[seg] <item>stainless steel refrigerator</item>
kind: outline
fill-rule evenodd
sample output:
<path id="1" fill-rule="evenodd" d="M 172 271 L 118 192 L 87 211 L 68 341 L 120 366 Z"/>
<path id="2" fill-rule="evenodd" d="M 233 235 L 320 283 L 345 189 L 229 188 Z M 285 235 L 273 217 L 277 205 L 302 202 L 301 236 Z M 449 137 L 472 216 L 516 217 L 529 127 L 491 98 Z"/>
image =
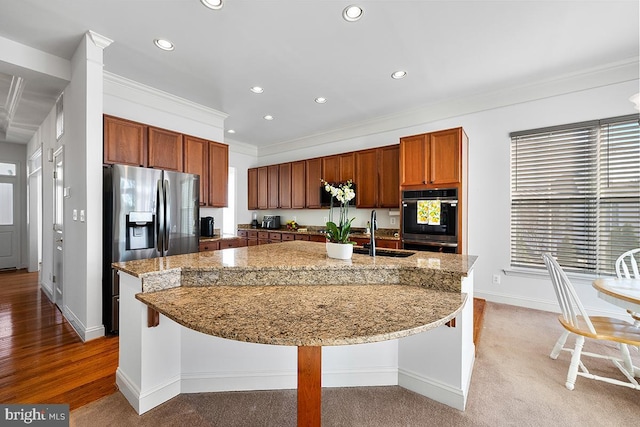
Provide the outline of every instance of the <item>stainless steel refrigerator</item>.
<path id="1" fill-rule="evenodd" d="M 199 237 L 199 176 L 195 175 L 162 170 L 121 165 L 104 166 L 103 192 L 104 196 L 103 237 L 103 320 L 106 332 L 112 334 L 118 332 L 119 281 L 118 276 L 112 269 L 111 264 L 117 262 L 197 252 Z"/>

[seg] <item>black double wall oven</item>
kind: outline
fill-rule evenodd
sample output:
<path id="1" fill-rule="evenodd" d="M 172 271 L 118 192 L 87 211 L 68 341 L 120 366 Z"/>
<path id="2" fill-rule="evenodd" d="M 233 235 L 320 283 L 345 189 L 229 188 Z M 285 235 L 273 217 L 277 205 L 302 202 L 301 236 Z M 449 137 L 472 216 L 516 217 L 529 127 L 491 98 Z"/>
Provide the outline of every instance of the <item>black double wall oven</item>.
<path id="1" fill-rule="evenodd" d="M 402 192 L 402 222 L 401 237 L 404 249 L 456 253 L 458 248 L 458 191 L 455 187 L 450 189 L 438 189 L 408 190 Z"/>

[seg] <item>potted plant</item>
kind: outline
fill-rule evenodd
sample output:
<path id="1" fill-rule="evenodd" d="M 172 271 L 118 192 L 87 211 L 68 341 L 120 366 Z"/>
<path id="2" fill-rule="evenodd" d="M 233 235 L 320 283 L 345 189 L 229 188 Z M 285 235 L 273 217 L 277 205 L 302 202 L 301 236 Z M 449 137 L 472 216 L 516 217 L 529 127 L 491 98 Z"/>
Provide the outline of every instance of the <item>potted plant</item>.
<path id="1" fill-rule="evenodd" d="M 325 191 L 331 194 L 329 220 L 326 224 L 327 254 L 330 258 L 345 259 L 350 259 L 353 252 L 353 242 L 349 241 L 351 227 L 351 223 L 355 218 L 348 219 L 348 204 L 355 196 L 355 191 L 352 187 L 352 181 L 350 180 L 345 183 L 341 183 L 334 186 L 324 180 L 321 180 L 324 185 Z M 333 216 L 334 200 L 339 203 L 339 216 L 338 223 L 334 222 Z"/>

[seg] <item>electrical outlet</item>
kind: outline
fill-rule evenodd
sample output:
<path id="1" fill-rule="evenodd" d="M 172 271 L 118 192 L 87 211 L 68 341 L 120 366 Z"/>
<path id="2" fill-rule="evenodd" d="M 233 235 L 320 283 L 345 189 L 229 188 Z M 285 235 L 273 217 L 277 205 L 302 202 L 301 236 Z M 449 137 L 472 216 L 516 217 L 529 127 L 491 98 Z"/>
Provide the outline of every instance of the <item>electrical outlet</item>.
<path id="1" fill-rule="evenodd" d="M 390 217 L 390 223 L 391 225 L 395 225 L 396 223 L 396 218 L 394 217 Z"/>
<path id="2" fill-rule="evenodd" d="M 501 280 L 501 276 L 498 274 L 493 274 L 492 283 L 498 285 L 499 285 Z"/>

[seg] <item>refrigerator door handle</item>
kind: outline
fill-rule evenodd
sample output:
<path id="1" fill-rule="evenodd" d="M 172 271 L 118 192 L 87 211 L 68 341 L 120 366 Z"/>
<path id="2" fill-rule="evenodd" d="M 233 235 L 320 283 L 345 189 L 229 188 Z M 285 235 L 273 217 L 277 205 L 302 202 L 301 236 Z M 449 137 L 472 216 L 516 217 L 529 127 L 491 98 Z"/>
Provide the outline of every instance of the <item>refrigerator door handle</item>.
<path id="1" fill-rule="evenodd" d="M 164 243 L 164 250 L 165 252 L 169 250 L 170 237 L 171 225 L 171 214 L 170 216 L 171 208 L 171 197 L 170 184 L 169 180 L 164 180 L 164 203 L 165 215 L 164 226 L 165 230 Z"/>
<path id="2" fill-rule="evenodd" d="M 164 222 L 165 222 L 164 207 L 165 204 L 164 199 L 163 180 L 161 179 L 157 181 L 156 206 L 156 248 L 159 253 L 164 256 L 163 252 L 165 231 Z"/>

